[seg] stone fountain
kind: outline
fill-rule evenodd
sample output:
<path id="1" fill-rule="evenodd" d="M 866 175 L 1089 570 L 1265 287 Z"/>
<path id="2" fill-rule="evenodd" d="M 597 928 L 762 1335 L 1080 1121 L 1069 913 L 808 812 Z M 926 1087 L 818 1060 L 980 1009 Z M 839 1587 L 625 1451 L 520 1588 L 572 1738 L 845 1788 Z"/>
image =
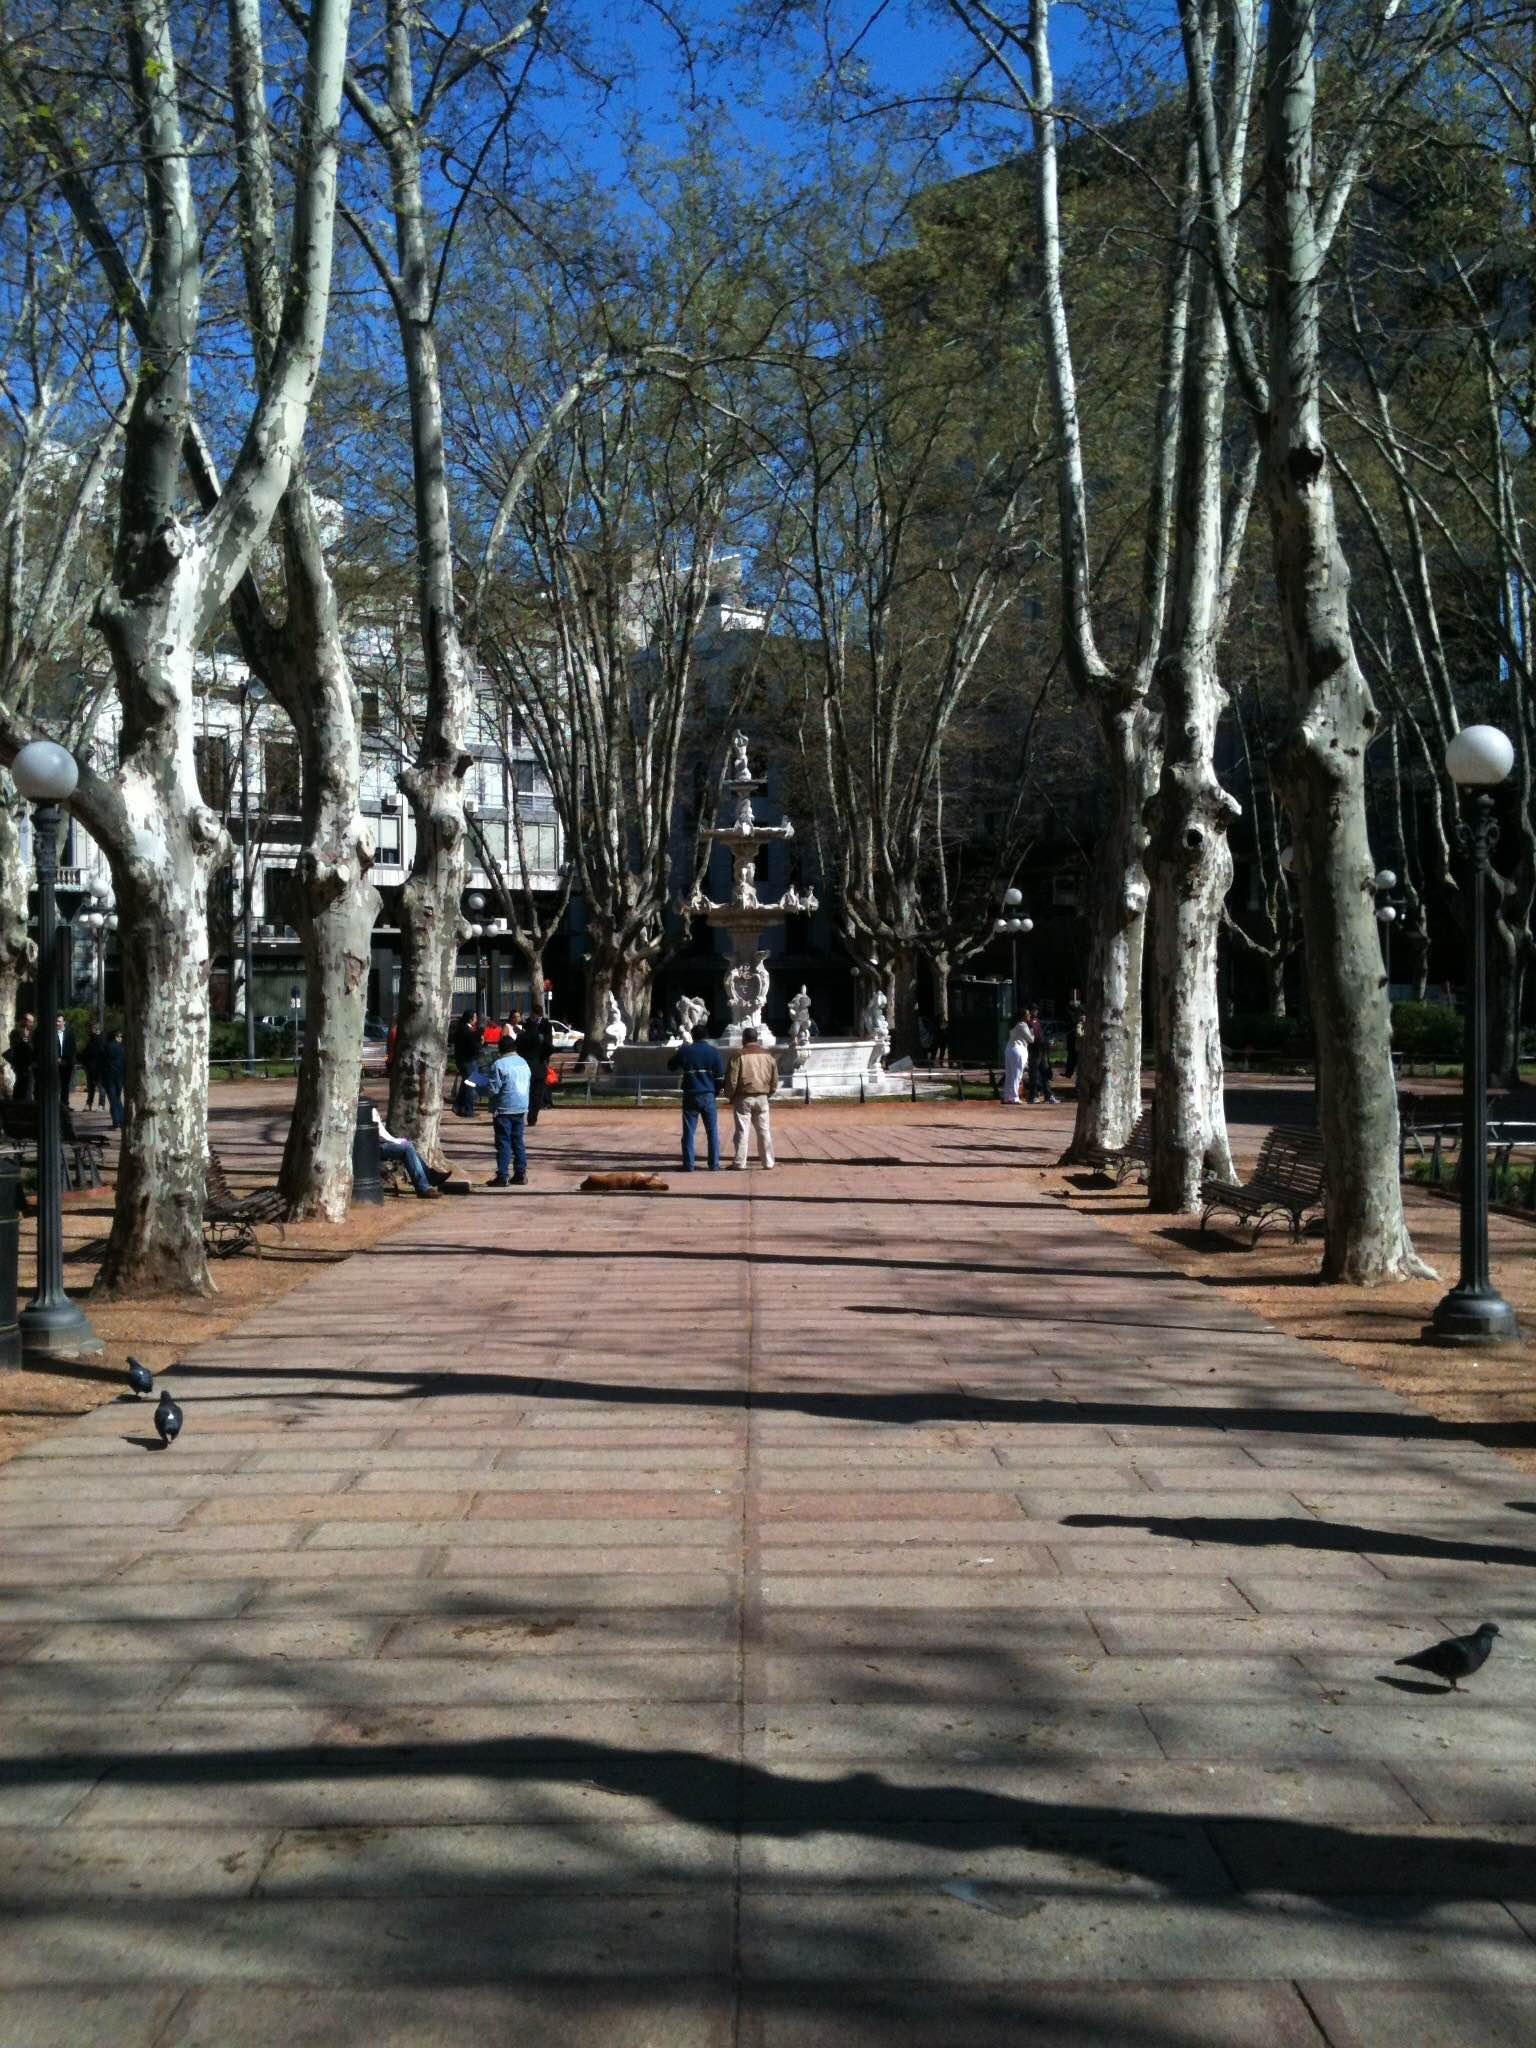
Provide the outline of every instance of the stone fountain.
<path id="1" fill-rule="evenodd" d="M 881 1063 L 890 1041 L 883 1017 L 865 1021 L 868 1037 L 828 1040 L 817 1035 L 804 988 L 789 1004 L 793 1029 L 789 1044 L 779 1047 L 763 1016 L 770 992 L 769 955 L 758 942 L 790 914 L 813 912 L 819 905 L 814 892 L 789 885 L 776 902 L 762 902 L 756 888 L 756 862 L 762 847 L 794 838 L 791 823 L 765 824 L 756 819 L 753 797 L 765 780 L 751 773 L 746 734 L 733 734 L 725 779 L 731 820 L 711 829 L 711 843 L 731 851 L 733 870 L 729 901 L 717 904 L 699 887 L 677 907 L 685 915 L 702 916 L 711 927 L 726 934 L 731 948 L 724 975 L 730 1020 L 726 1034 L 715 1041 L 723 1049 L 739 1046 L 744 1028 L 756 1029 L 761 1045 L 777 1048 L 781 1074 L 812 1097 L 906 1093 L 905 1081 L 885 1075 Z M 687 994 L 677 1002 L 676 1033 L 667 1047 L 618 1044 L 611 1055 L 614 1073 L 631 1079 L 664 1074 L 670 1051 L 708 1006 Z"/>
<path id="2" fill-rule="evenodd" d="M 731 950 L 725 972 L 727 998 L 731 1021 L 724 1043 L 739 1046 L 744 1028 L 756 1028 L 761 1044 L 771 1047 L 776 1041 L 763 1016 L 770 989 L 767 955 L 757 944 L 762 934 L 793 913 L 814 911 L 818 904 L 813 892 L 800 893 L 791 885 L 777 903 L 762 903 L 756 889 L 756 862 L 762 846 L 790 841 L 795 830 L 788 821 L 768 826 L 755 818 L 753 794 L 764 782 L 750 772 L 747 736 L 739 731 L 732 737 L 729 770 L 724 781 L 733 809 L 732 822 L 716 826 L 710 835 L 713 844 L 729 849 L 734 867 L 729 902 L 714 904 L 699 889 L 685 907 L 727 935 Z"/>

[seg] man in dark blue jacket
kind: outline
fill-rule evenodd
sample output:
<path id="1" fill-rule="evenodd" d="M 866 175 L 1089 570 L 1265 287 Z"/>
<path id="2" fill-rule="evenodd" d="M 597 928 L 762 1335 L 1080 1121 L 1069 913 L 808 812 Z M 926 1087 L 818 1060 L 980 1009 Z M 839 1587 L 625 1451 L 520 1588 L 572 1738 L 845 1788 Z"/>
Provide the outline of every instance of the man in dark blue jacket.
<path id="1" fill-rule="evenodd" d="M 691 1042 L 684 1043 L 668 1062 L 668 1069 L 682 1074 L 682 1163 L 684 1172 L 695 1170 L 695 1129 L 702 1117 L 707 1140 L 709 1171 L 720 1170 L 716 1097 L 724 1083 L 724 1065 L 720 1052 L 709 1039 L 707 1022 L 694 1026 Z"/>

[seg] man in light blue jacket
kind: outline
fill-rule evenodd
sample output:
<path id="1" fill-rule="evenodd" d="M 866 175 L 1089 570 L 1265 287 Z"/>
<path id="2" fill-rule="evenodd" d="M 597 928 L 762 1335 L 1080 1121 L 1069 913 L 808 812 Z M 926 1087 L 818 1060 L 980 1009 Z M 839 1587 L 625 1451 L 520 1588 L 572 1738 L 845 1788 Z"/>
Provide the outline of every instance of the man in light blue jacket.
<path id="1" fill-rule="evenodd" d="M 507 1048 L 490 1068 L 489 1095 L 496 1151 L 496 1172 L 487 1185 L 500 1187 L 527 1183 L 525 1128 L 529 1106 L 531 1074 L 529 1066 L 504 1037 L 502 1044 Z"/>

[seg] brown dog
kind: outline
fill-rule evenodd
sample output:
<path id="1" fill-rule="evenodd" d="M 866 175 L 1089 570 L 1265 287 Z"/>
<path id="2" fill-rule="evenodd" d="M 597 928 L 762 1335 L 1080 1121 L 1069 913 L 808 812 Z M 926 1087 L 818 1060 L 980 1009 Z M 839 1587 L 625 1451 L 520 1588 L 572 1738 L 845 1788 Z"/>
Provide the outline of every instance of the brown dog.
<path id="1" fill-rule="evenodd" d="M 607 1193 L 630 1192 L 667 1192 L 668 1184 L 655 1173 L 636 1171 L 610 1171 L 589 1174 L 580 1185 L 579 1191 Z"/>

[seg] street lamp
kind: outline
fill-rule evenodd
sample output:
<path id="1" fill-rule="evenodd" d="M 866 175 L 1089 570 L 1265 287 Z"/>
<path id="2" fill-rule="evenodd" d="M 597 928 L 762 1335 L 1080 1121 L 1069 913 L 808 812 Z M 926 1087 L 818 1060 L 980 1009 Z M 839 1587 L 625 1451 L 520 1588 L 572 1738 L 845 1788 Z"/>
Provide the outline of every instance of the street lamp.
<path id="1" fill-rule="evenodd" d="M 33 805 L 33 837 L 39 888 L 38 1008 L 39 1016 L 37 1285 L 33 1300 L 18 1318 L 25 1356 L 71 1357 L 103 1349 L 88 1320 L 65 1292 L 62 1271 L 61 1107 L 58 1038 L 53 1021 L 58 1009 L 61 961 L 55 894 L 61 809 L 77 787 L 78 771 L 73 756 L 54 742 L 39 739 L 21 748 L 10 768 L 17 791 Z"/>
<path id="2" fill-rule="evenodd" d="M 246 1063 L 246 1078 L 253 1077 L 256 1052 L 252 944 L 252 883 L 253 869 L 250 824 L 249 776 L 249 753 L 252 717 L 267 697 L 266 687 L 256 678 L 249 678 L 240 685 L 240 740 L 242 851 L 242 930 Z"/>
<path id="3" fill-rule="evenodd" d="M 1375 914 L 1380 927 L 1384 974 L 1389 1008 L 1391 1001 L 1391 928 L 1398 916 L 1398 905 L 1383 900 L 1396 885 L 1398 878 L 1393 870 L 1382 868 L 1373 877 L 1373 886 L 1378 898 Z"/>
<path id="4" fill-rule="evenodd" d="M 999 918 L 993 926 L 994 934 L 1010 936 L 1012 943 L 1012 988 L 1014 1008 L 1016 1012 L 1020 1006 L 1019 983 L 1018 948 L 1019 937 L 1033 931 L 1033 921 L 1025 916 L 1013 915 Z M 1010 888 L 1004 892 L 1002 900 L 1006 908 L 1012 909 L 1022 902 L 1022 893 L 1016 888 Z"/>
<path id="5" fill-rule="evenodd" d="M 1422 1334 L 1425 1341 L 1451 1345 L 1495 1345 L 1519 1338 L 1516 1314 L 1493 1286 L 1489 1273 L 1488 1226 L 1485 882 L 1490 872 L 1489 856 L 1498 839 L 1493 800 L 1485 791 L 1504 780 L 1513 764 L 1514 746 L 1500 730 L 1487 726 L 1471 726 L 1458 733 L 1446 749 L 1446 768 L 1458 787 L 1477 790 L 1471 822 L 1457 821 L 1457 841 L 1467 863 L 1468 977 L 1465 1017 L 1459 1280 L 1440 1302 Z"/>

